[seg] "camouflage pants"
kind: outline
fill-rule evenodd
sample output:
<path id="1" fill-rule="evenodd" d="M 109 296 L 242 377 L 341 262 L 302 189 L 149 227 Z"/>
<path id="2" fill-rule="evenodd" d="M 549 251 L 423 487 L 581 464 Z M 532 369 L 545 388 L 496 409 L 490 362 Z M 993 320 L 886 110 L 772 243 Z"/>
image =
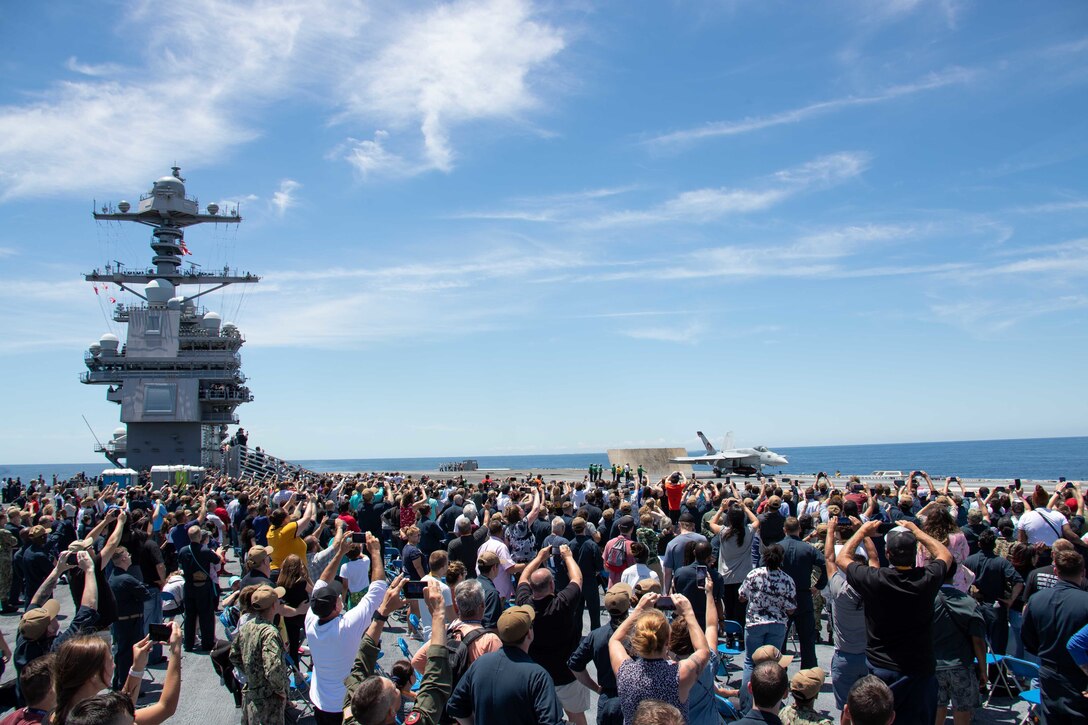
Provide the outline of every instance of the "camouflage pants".
<path id="1" fill-rule="evenodd" d="M 284 725 L 286 700 L 273 695 L 263 696 L 255 696 L 247 692 L 243 695 L 243 703 L 241 725 Z"/>

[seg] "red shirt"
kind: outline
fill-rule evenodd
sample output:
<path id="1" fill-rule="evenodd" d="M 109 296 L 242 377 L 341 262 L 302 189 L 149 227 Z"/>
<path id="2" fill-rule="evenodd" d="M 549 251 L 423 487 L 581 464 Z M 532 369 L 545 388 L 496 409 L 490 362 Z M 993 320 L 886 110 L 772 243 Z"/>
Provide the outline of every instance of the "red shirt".
<path id="1" fill-rule="evenodd" d="M 665 489 L 669 509 L 675 511 L 679 510 L 681 506 L 682 496 L 685 487 L 684 483 L 680 482 L 673 484 L 670 482 L 666 482 Z"/>

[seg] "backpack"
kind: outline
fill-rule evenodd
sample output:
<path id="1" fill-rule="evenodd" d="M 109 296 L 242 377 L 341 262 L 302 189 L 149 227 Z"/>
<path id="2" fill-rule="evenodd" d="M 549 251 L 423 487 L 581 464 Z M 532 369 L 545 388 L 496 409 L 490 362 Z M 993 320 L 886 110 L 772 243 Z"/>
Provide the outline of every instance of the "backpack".
<path id="1" fill-rule="evenodd" d="M 608 543 L 604 555 L 604 562 L 606 567 L 612 570 L 622 570 L 626 568 L 628 557 L 628 540 L 621 536 Z"/>
<path id="2" fill-rule="evenodd" d="M 450 693 L 454 689 L 471 665 L 470 656 L 470 647 L 478 639 L 488 633 L 497 633 L 496 628 L 486 628 L 482 627 L 465 634 L 462 638 L 458 639 L 455 631 L 447 630 L 447 645 L 449 665 L 451 674 L 451 686 Z M 449 716 L 443 711 L 439 722 L 445 725 L 457 725 L 457 720 Z"/>

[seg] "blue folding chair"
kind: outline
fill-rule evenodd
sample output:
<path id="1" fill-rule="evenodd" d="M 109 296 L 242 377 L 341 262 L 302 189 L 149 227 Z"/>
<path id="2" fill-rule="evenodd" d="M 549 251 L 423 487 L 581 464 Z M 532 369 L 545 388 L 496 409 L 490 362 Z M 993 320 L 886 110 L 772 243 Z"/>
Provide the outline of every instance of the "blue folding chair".
<path id="1" fill-rule="evenodd" d="M 715 694 L 715 699 L 717 710 L 723 722 L 731 722 L 740 719 L 740 715 L 736 709 L 728 699 L 720 695 Z"/>
<path id="2" fill-rule="evenodd" d="M 1040 678 L 1040 668 L 1038 664 L 1032 662 L 1011 657 L 1006 655 L 1002 661 L 1019 688 L 1019 681 L 1033 682 Z M 1021 689 L 1018 696 L 1020 700 L 1029 704 L 1029 709 L 1019 724 L 1024 725 L 1035 715 L 1036 709 L 1041 703 L 1041 691 L 1038 687 L 1025 690 Z"/>
<path id="3" fill-rule="evenodd" d="M 408 644 L 406 640 L 402 637 L 397 637 L 397 644 L 401 651 L 405 659 L 411 661 L 413 656 Z M 412 687 L 412 691 L 418 691 L 423 679 L 421 674 L 414 671 L 415 679 Z"/>
<path id="4" fill-rule="evenodd" d="M 719 664 L 717 676 L 724 676 L 728 685 L 728 667 L 733 657 L 746 654 L 744 650 L 733 647 L 729 647 L 725 642 L 720 642 L 717 646 L 717 652 L 719 656 Z M 727 636 L 737 638 L 743 633 L 743 626 L 737 622 L 732 620 L 725 620 L 722 624 Z"/>

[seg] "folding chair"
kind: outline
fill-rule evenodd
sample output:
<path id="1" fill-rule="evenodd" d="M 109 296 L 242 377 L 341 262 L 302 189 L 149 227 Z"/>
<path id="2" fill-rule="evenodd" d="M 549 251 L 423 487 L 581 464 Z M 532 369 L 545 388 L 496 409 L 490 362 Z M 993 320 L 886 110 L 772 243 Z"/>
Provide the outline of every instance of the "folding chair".
<path id="1" fill-rule="evenodd" d="M 1013 680 L 1017 683 L 1017 689 L 1020 690 L 1018 696 L 1020 700 L 1029 704 L 1029 709 L 1019 724 L 1024 725 L 1035 715 L 1036 709 L 1041 703 L 1041 691 L 1038 687 L 1024 690 L 1019 687 L 1019 681 L 1023 680 L 1030 683 L 1040 678 L 1040 668 L 1037 663 L 1006 656 L 1002 659 L 1004 665 L 1012 675 Z"/>
<path id="2" fill-rule="evenodd" d="M 284 653 L 289 672 L 288 704 L 295 703 L 301 712 L 300 716 L 296 718 L 296 722 L 302 715 L 313 714 L 314 706 L 308 695 L 309 686 L 312 676 L 312 671 L 303 674 L 300 669 L 295 668 L 289 656 Z"/>
<path id="3" fill-rule="evenodd" d="M 717 710 L 723 722 L 731 722 L 740 719 L 740 715 L 736 709 L 728 699 L 716 694 L 715 699 Z"/>
<path id="4" fill-rule="evenodd" d="M 402 637 L 397 637 L 397 644 L 404 658 L 410 661 L 412 660 L 413 655 L 406 640 Z M 423 679 L 421 674 L 414 671 L 415 679 L 412 687 L 412 691 L 418 691 Z"/>
<path id="5" fill-rule="evenodd" d="M 725 676 L 727 685 L 729 680 L 728 675 L 728 667 L 733 657 L 745 654 L 744 649 L 731 648 L 721 640 L 717 646 L 717 651 L 720 656 L 719 665 L 717 676 Z M 731 620 L 724 620 L 722 627 L 725 631 L 726 637 L 740 637 L 743 633 L 743 626 L 738 622 Z"/>
<path id="6" fill-rule="evenodd" d="M 995 691 L 999 685 L 1003 686 L 1008 693 L 1014 691 L 1009 682 L 1004 664 L 1005 656 L 993 653 L 988 640 L 986 640 L 986 659 L 987 671 L 992 666 L 998 675 L 990 681 L 987 690 L 987 696 L 983 706 L 989 705 Z"/>

